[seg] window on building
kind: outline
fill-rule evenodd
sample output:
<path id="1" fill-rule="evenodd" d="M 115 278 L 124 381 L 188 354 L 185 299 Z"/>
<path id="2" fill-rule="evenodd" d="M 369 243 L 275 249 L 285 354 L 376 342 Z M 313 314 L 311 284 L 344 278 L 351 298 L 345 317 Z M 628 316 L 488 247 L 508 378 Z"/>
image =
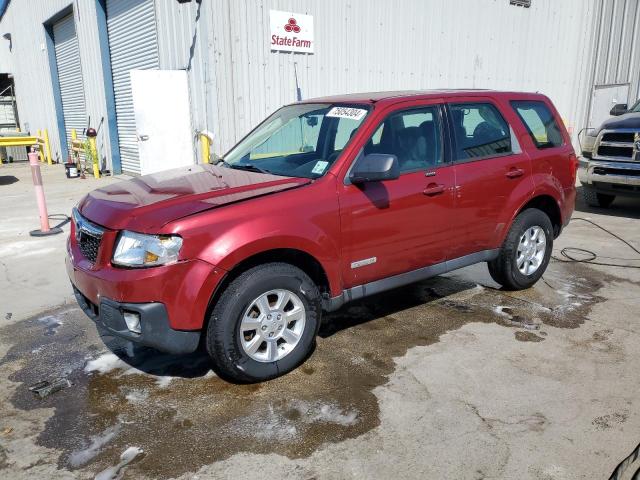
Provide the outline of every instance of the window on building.
<path id="1" fill-rule="evenodd" d="M 513 153 L 510 130 L 509 126 L 495 106 L 489 103 L 466 103 L 464 104 L 451 104 L 450 109 L 456 145 L 456 160 L 463 160 L 477 159 L 504 155 Z"/>
<path id="2" fill-rule="evenodd" d="M 561 131 L 553 115 L 544 102 L 536 101 L 512 101 L 511 104 L 524 124 L 528 132 L 537 148 L 549 148 L 561 146 L 563 142 Z"/>

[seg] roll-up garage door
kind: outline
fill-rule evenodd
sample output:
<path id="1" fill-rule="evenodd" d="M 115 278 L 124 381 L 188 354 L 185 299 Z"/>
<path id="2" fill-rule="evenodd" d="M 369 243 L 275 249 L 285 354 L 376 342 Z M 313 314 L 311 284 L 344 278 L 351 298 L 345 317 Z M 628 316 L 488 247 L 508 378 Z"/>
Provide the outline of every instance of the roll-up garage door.
<path id="1" fill-rule="evenodd" d="M 73 13 L 56 22 L 53 26 L 53 36 L 55 53 L 65 129 L 65 136 L 68 145 L 71 139 L 71 130 L 76 129 L 80 134 L 87 125 L 82 71 Z"/>
<path id="2" fill-rule="evenodd" d="M 140 168 L 134 111 L 129 71 L 136 69 L 158 69 L 159 65 L 154 0 L 106 0 L 107 23 L 116 110 L 116 116 L 120 153 L 123 171 L 129 173 L 140 174 Z"/>

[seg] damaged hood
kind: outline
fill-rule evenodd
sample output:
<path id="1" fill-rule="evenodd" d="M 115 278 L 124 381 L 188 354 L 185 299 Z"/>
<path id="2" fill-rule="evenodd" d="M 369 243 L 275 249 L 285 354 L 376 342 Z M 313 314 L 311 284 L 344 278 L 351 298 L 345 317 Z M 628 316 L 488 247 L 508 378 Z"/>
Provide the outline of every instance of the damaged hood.
<path id="1" fill-rule="evenodd" d="M 200 212 L 225 205 L 256 197 L 270 194 L 308 184 L 312 180 L 305 178 L 297 178 L 250 172 L 204 164 L 180 168 L 134 178 L 96 189 L 83 198 L 79 205 L 80 212 L 91 221 L 108 228 L 118 230 L 125 229 L 143 232 L 161 228 L 169 222 Z"/>

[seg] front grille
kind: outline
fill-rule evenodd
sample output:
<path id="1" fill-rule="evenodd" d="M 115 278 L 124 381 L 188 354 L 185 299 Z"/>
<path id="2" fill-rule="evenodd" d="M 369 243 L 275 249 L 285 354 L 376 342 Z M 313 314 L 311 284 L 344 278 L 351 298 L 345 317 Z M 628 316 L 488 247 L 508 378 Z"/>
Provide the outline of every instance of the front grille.
<path id="1" fill-rule="evenodd" d="M 608 132 L 603 134 L 602 141 L 607 142 L 615 142 L 632 143 L 634 140 L 634 132 Z"/>
<path id="2" fill-rule="evenodd" d="M 103 228 L 94 224 L 81 215 L 78 210 L 74 208 L 72 213 L 75 226 L 75 235 L 80 250 L 84 257 L 93 263 L 95 263 L 97 258 L 104 230 Z"/>
<path id="3" fill-rule="evenodd" d="M 640 161 L 640 132 L 632 131 L 605 131 L 599 139 L 593 156 L 602 158 L 606 160 L 623 161 Z"/>
<path id="4" fill-rule="evenodd" d="M 96 261 L 101 241 L 101 238 L 94 237 L 94 236 L 83 231 L 80 231 L 78 241 L 80 250 L 85 257 L 93 263 Z"/>

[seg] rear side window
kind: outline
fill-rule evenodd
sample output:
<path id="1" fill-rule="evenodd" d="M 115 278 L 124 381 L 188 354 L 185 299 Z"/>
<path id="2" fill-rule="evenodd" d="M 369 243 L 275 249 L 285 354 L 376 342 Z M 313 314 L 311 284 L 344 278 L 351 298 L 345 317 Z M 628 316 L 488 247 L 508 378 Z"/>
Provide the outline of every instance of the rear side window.
<path id="1" fill-rule="evenodd" d="M 489 103 L 466 103 L 462 104 L 453 104 L 449 105 L 453 127 L 453 133 L 456 143 L 456 159 L 460 161 L 507 155 L 512 153 L 511 135 L 509 126 L 495 106 Z"/>
<path id="2" fill-rule="evenodd" d="M 553 115 L 544 102 L 538 101 L 510 101 L 511 104 L 524 124 L 529 134 L 537 148 L 549 148 L 561 146 L 563 142 L 561 131 Z"/>

